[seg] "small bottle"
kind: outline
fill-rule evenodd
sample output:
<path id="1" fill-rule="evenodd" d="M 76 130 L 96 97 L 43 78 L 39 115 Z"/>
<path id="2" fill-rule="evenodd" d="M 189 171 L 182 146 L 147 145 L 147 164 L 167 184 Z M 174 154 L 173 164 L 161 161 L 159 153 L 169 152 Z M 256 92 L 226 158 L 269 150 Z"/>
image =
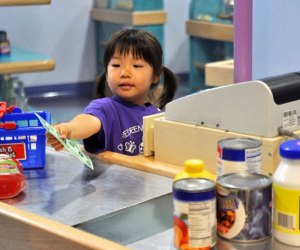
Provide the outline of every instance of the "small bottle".
<path id="1" fill-rule="evenodd" d="M 0 31 L 0 56 L 10 55 L 10 43 L 8 39 L 7 40 L 7 35 L 5 31 Z"/>
<path id="2" fill-rule="evenodd" d="M 273 182 L 274 196 L 274 235 L 276 239 L 285 244 L 295 246 L 300 246 L 300 217 L 299 213 L 300 207 L 300 140 L 289 140 L 281 144 L 279 149 L 281 160 L 274 174 Z"/>
<path id="3" fill-rule="evenodd" d="M 208 171 L 204 169 L 204 163 L 202 160 L 196 159 L 189 159 L 184 162 L 184 169 L 175 176 L 174 181 L 181 179 L 188 178 L 202 178 L 209 179 L 215 181 L 215 177 Z"/>

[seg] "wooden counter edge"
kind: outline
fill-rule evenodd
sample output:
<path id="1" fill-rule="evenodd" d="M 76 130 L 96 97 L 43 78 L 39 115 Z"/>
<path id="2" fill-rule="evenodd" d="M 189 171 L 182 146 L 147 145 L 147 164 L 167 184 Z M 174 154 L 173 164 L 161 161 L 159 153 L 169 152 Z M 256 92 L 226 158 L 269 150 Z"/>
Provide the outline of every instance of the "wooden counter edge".
<path id="1" fill-rule="evenodd" d="M 148 156 L 146 157 L 142 155 L 134 156 L 130 156 L 124 155 L 109 151 L 107 151 L 102 153 L 98 154 L 96 158 L 105 162 L 113 164 L 117 164 L 122 166 L 131 168 L 144 171 L 151 173 L 171 178 L 174 178 L 176 174 L 183 170 L 183 166 L 179 166 L 169 163 L 164 162 L 157 160 L 152 156 Z M 212 174 L 212 178 L 216 181 L 217 175 L 216 174 Z"/>
<path id="2" fill-rule="evenodd" d="M 77 250 L 82 249 L 109 250 L 128 250 L 128 248 L 113 242 L 88 233 L 80 230 L 43 217 L 20 209 L 0 201 L 0 236 L 2 240 L 0 244 L 6 247 L 6 249 L 42 249 L 46 250 L 54 249 L 58 250 L 67 249 Z"/>
<path id="3" fill-rule="evenodd" d="M 127 167 L 144 171 L 155 174 L 160 175 L 167 177 L 173 178 L 177 173 L 183 169 L 182 166 L 178 166 L 171 164 L 166 163 L 155 160 L 153 156 L 148 156 L 146 157 L 142 155 L 132 156 L 125 155 L 109 151 L 107 151 L 97 155 L 96 158 L 105 162 L 113 164 L 116 164 Z"/>

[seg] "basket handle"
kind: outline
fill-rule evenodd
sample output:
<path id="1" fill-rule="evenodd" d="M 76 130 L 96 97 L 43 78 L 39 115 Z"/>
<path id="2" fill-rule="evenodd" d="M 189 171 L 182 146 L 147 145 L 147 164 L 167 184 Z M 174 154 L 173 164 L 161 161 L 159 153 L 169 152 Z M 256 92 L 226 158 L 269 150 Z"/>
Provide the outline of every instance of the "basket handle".
<path id="1" fill-rule="evenodd" d="M 19 112 L 22 110 L 20 109 L 15 106 L 11 106 L 7 107 L 7 103 L 5 102 L 0 102 L 0 119 L 2 119 L 5 115 L 7 113 L 11 113 L 15 111 Z"/>

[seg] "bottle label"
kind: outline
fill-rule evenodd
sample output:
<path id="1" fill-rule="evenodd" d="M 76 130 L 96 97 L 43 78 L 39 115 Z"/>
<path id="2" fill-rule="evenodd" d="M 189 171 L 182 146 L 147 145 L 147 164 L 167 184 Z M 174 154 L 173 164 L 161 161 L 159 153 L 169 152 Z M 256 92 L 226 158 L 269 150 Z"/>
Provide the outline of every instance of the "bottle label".
<path id="1" fill-rule="evenodd" d="M 274 205 L 275 203 L 274 212 L 274 229 L 289 234 L 300 235 L 300 223 L 299 219 L 300 203 L 300 190 L 290 189 L 281 186 L 277 184 L 273 183 L 274 193 Z"/>
<path id="2" fill-rule="evenodd" d="M 10 160 L 2 160 L 0 164 L 0 175 L 5 174 L 13 174 L 20 173 L 19 169 L 18 168 L 16 163 Z"/>

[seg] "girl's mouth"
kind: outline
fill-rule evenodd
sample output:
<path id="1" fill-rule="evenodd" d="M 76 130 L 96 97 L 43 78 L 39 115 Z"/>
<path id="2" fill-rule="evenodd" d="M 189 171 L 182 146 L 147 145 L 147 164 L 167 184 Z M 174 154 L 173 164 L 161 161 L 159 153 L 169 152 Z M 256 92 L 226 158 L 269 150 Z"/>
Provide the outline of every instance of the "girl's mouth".
<path id="1" fill-rule="evenodd" d="M 121 81 L 120 86 L 133 86 L 133 84 L 131 83 L 126 82 L 122 82 Z"/>
<path id="2" fill-rule="evenodd" d="M 119 87 L 125 90 L 132 89 L 130 88 L 134 87 L 134 84 L 126 83 L 121 83 L 120 82 Z"/>

